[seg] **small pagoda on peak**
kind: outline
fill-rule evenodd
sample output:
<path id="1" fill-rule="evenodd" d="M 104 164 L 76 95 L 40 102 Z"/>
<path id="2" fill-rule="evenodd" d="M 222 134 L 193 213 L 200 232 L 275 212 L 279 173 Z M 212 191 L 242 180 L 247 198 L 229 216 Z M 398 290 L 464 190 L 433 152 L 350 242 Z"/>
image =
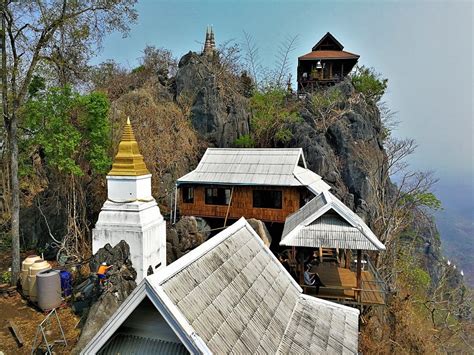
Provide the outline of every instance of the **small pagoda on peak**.
<path id="1" fill-rule="evenodd" d="M 210 56 L 214 55 L 215 51 L 215 38 L 212 26 L 208 26 L 206 29 L 206 33 L 205 42 L 202 54 L 206 56 Z"/>
<path id="2" fill-rule="evenodd" d="M 297 71 L 298 91 L 303 92 L 311 91 L 319 87 L 324 86 L 332 85 L 343 80 L 351 71 L 356 64 L 360 56 L 356 54 L 349 52 L 343 50 L 344 46 L 330 33 L 328 32 L 313 46 L 312 51 L 298 58 L 298 67 Z"/>
<path id="3" fill-rule="evenodd" d="M 129 119 L 127 118 L 122 137 L 111 170 L 107 176 L 107 199 L 104 204 L 99 215 L 98 220 L 92 233 L 92 245 L 94 254 L 101 248 L 108 244 L 114 246 L 123 240 L 129 245 L 132 264 L 137 272 L 137 283 L 157 269 L 166 266 L 166 225 L 159 208 L 151 192 L 151 174 L 147 168 L 140 151 Z"/>

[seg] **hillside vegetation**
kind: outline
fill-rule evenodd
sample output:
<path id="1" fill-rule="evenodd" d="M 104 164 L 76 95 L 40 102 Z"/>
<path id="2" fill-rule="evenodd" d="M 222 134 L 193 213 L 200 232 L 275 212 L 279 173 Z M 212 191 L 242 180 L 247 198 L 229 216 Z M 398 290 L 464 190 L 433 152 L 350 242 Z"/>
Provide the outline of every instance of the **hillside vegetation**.
<path id="1" fill-rule="evenodd" d="M 239 48 L 225 45 L 211 58 L 190 52 L 178 62 L 168 50 L 146 47 L 139 67 L 129 70 L 111 61 L 88 70 L 85 82 L 89 90 L 85 94 L 72 82 L 60 86 L 38 74 L 37 84 L 31 91 L 19 115 L 24 129 L 20 146 L 21 220 L 22 248 L 36 247 L 58 256 L 61 261 L 86 259 L 90 254 L 90 233 L 106 195 L 105 177 L 116 149 L 126 117 L 130 117 L 142 153 L 153 176 L 153 193 L 165 215 L 169 211 L 175 180 L 195 167 L 206 147 L 302 147 L 310 169 L 322 176 L 341 200 L 365 219 L 387 248 L 387 252 L 374 257 L 390 291 L 388 307 L 363 309 L 360 350 L 367 353 L 427 353 L 466 350 L 472 341 L 471 304 L 470 294 L 458 272 L 446 264 L 440 252 L 440 240 L 431 213 L 441 206 L 430 190 L 435 180 L 429 173 L 410 171 L 403 159 L 414 151 L 416 144 L 410 139 L 401 140 L 391 137 L 391 113 L 380 101 L 389 83 L 372 69 L 361 68 L 343 83 L 301 98 L 270 76 L 262 86 L 249 73 L 239 58 Z M 9 248 L 9 215 L 7 211 L 3 213 L 2 248 Z M 398 183 L 391 181 L 396 174 Z"/>

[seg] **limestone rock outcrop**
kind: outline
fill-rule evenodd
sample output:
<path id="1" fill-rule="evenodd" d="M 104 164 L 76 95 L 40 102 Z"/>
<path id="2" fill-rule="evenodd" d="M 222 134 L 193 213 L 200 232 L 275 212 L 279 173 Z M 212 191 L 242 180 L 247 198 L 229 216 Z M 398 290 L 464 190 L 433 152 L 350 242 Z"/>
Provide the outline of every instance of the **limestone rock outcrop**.
<path id="1" fill-rule="evenodd" d="M 305 104 L 300 112 L 303 122 L 294 123 L 289 127 L 293 134 L 292 140 L 288 142 L 287 147 L 302 147 L 305 153 L 306 160 L 309 168 L 323 177 L 323 179 L 334 187 L 332 191 L 347 205 L 363 217 L 367 219 L 370 215 L 368 208 L 372 204 L 374 197 L 373 184 L 368 177 L 372 171 L 376 171 L 375 164 L 384 161 L 384 154 L 382 138 L 383 132 L 379 109 L 375 106 L 367 104 L 366 100 L 354 91 L 353 85 L 348 81 L 344 81 L 328 90 L 339 90 L 342 95 L 342 99 L 337 109 L 338 113 L 332 115 L 323 122 L 318 122 L 318 119 L 308 107 L 309 103 Z"/>
<path id="2" fill-rule="evenodd" d="M 202 218 L 191 216 L 184 216 L 174 225 L 167 225 L 167 264 L 171 263 L 179 258 L 189 251 L 198 246 L 208 239 L 210 232 L 210 227 L 204 219 Z"/>
<path id="3" fill-rule="evenodd" d="M 102 248 L 94 255 L 89 264 L 92 275 L 89 279 L 73 291 L 81 301 L 81 307 L 86 307 L 83 313 L 81 321 L 83 325 L 80 338 L 75 349 L 75 354 L 79 352 L 101 328 L 133 290 L 136 286 L 135 279 L 137 275 L 130 260 L 130 250 L 128 244 L 124 241 L 122 241 L 112 248 L 109 243 Z M 102 262 L 107 262 L 108 265 L 112 265 L 108 272 L 108 283 L 105 287 L 99 285 L 97 277 L 93 274 Z"/>
<path id="4" fill-rule="evenodd" d="M 251 227 L 255 230 L 262 240 L 267 247 L 271 247 L 270 246 L 272 242 L 272 238 L 264 222 L 261 222 L 263 221 L 252 218 L 247 220 Z"/>
<path id="5" fill-rule="evenodd" d="M 228 86 L 233 84 L 221 78 L 218 56 L 208 57 L 197 54 L 192 51 L 181 58 L 175 80 L 176 84 L 176 94 L 178 102 L 186 102 L 191 105 L 191 121 L 193 126 L 200 135 L 211 143 L 219 147 L 230 147 L 238 137 L 249 133 L 249 115 L 248 100 L 236 90 L 228 90 Z"/>

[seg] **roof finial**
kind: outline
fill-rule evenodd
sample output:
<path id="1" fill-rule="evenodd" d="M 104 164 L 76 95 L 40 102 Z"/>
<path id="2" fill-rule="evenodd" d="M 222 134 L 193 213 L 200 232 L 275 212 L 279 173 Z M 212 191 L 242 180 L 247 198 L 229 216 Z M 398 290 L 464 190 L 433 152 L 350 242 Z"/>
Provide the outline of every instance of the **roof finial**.
<path id="1" fill-rule="evenodd" d="M 127 116 L 127 120 L 126 124 L 129 125 L 131 125 L 129 116 Z"/>
<path id="2" fill-rule="evenodd" d="M 206 54 L 212 51 L 211 46 L 211 34 L 209 24 L 206 28 L 206 33 L 205 42 L 203 50 L 203 54 Z"/>
<path id="3" fill-rule="evenodd" d="M 215 47 L 215 38 L 213 28 L 213 27 L 211 24 L 210 31 L 211 29 L 210 36 L 210 41 L 211 49 L 214 49 Z"/>

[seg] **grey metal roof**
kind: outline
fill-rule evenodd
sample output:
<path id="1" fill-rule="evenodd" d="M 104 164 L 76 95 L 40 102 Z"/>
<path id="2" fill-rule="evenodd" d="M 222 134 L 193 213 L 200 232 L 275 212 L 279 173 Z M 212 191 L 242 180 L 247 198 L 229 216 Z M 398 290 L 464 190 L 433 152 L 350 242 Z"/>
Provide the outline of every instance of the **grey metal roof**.
<path id="1" fill-rule="evenodd" d="M 284 228 L 282 238 L 280 245 L 311 247 L 315 248 L 319 247 L 370 250 L 385 250 L 385 246 L 382 244 L 362 219 L 328 191 L 325 191 L 310 201 L 298 211 L 287 217 Z"/>
<path id="2" fill-rule="evenodd" d="M 311 297 L 304 296 L 299 298 L 298 302 L 294 310 L 291 321 L 286 331 L 279 348 L 279 352 L 285 354 L 352 354 L 358 346 L 357 341 L 358 336 L 357 329 L 354 324 L 358 322 L 358 317 L 356 314 L 339 312 L 337 309 L 330 306 L 330 302 L 322 303 Z M 344 337 L 340 336 L 344 333 Z"/>
<path id="3" fill-rule="evenodd" d="M 377 250 L 374 245 L 370 242 L 360 230 L 352 226 L 341 218 L 333 215 L 324 215 L 306 227 L 299 229 L 292 239 L 292 245 L 295 246 L 319 248 L 319 247 L 326 248 L 353 249 L 368 250 Z"/>
<path id="4" fill-rule="evenodd" d="M 252 185 L 289 186 L 308 186 L 315 194 L 330 188 L 318 175 L 307 169 L 302 148 L 267 148 L 259 149 L 247 148 L 243 149 L 225 148 L 208 148 L 196 169 L 177 180 L 178 185 L 186 183 L 205 184 L 229 184 Z"/>
<path id="5" fill-rule="evenodd" d="M 322 208 L 326 206 L 327 202 L 324 194 L 319 194 L 307 203 L 297 211 L 287 217 L 285 223 L 282 236 L 282 240 L 286 236 L 301 224 L 308 219 Z"/>
<path id="6" fill-rule="evenodd" d="M 163 340 L 155 339 L 133 335 L 116 333 L 98 353 L 100 355 L 134 354 L 147 355 L 153 355 L 157 354 L 164 355 L 184 355 L 189 353 L 183 344 L 164 341 Z"/>
<path id="7" fill-rule="evenodd" d="M 164 276 L 159 282 L 163 290 L 198 335 L 213 353 L 293 353 L 296 348 L 307 354 L 315 349 L 324 349 L 329 353 L 357 353 L 358 333 L 358 310 L 303 295 L 301 289 L 243 218 L 235 225 L 230 227 L 178 260 L 175 265 L 169 265 L 175 270 Z M 152 285 L 156 274 L 146 278 Z M 210 248 L 208 243 L 215 243 Z"/>

